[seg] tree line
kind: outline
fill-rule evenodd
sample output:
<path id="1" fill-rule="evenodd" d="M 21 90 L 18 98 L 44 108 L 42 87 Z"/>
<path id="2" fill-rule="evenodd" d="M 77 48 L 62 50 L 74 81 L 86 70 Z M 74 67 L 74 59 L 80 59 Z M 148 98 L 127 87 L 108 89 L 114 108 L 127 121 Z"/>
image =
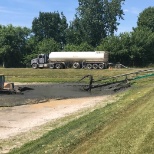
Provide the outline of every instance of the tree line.
<path id="1" fill-rule="evenodd" d="M 139 15 L 137 23 L 137 27 L 133 28 L 132 32 L 125 32 L 115 36 L 115 33 L 118 29 L 119 22 L 124 19 L 124 13 L 122 9 L 122 5 L 124 4 L 124 0 L 78 0 L 79 4 L 75 15 L 74 20 L 68 23 L 66 18 L 63 13 L 55 12 L 39 12 L 39 16 L 34 18 L 32 22 L 32 28 L 22 27 L 16 27 L 12 25 L 8 25 L 6 26 L 0 25 L 0 65 L 4 67 L 28 67 L 31 59 L 35 57 L 40 53 L 49 53 L 52 51 L 95 51 L 93 50 L 109 51 L 110 55 L 109 61 L 114 63 L 119 62 L 125 65 L 130 66 L 146 66 L 154 63 L 154 7 L 149 7 L 142 11 Z"/>

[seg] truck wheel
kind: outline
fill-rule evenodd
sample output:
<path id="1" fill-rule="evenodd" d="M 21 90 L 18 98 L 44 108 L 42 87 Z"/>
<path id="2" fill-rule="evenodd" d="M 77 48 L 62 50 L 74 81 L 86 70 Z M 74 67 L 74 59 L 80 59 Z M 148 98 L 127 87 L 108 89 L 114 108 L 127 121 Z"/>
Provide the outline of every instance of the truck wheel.
<path id="1" fill-rule="evenodd" d="M 52 69 L 56 68 L 55 67 L 54 64 L 49 64 L 49 68 Z"/>
<path id="2" fill-rule="evenodd" d="M 73 63 L 73 68 L 75 69 L 80 68 L 80 64 L 78 62 L 74 62 L 76 63 Z"/>
<path id="3" fill-rule="evenodd" d="M 32 68 L 35 69 L 39 68 L 38 67 L 38 66 L 35 62 L 33 65 L 32 63 Z"/>
<path id="4" fill-rule="evenodd" d="M 92 69 L 92 64 L 87 64 L 87 68 L 90 69 Z"/>
<path id="5" fill-rule="evenodd" d="M 56 69 L 61 69 L 62 67 L 62 65 L 60 64 L 56 64 L 55 68 L 56 66 Z"/>
<path id="6" fill-rule="evenodd" d="M 93 64 L 93 69 L 98 69 L 98 64 Z"/>
<path id="7" fill-rule="evenodd" d="M 99 69 L 104 69 L 104 64 L 99 64 Z"/>

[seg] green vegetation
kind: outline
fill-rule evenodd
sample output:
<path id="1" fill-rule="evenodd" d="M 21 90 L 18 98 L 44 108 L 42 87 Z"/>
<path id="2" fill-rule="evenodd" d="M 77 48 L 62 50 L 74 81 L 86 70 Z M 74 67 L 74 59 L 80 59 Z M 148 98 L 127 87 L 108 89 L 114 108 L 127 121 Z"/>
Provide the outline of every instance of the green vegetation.
<path id="1" fill-rule="evenodd" d="M 12 25 L 8 25 L 6 26 L 0 25 L 0 66 L 9 68 L 18 67 L 30 67 L 31 59 L 36 58 L 39 53 L 48 53 L 56 51 L 93 51 L 97 50 L 110 52 L 110 58 L 109 62 L 115 63 L 119 62 L 127 66 L 135 66 L 146 67 L 154 64 L 154 51 L 153 53 L 154 45 L 154 34 L 153 17 L 154 7 L 145 8 L 139 15 L 137 23 L 137 27 L 132 28 L 132 32 L 125 32 L 115 36 L 115 33 L 118 29 L 119 24 L 120 24 L 119 20 L 124 19 L 124 12 L 122 6 L 126 0 L 113 0 L 115 1 L 107 0 L 78 0 L 79 4 L 76 10 L 76 13 L 73 20 L 68 23 L 66 18 L 63 13 L 55 12 L 40 12 L 37 18 L 36 16 L 32 22 L 32 29 L 24 27 L 16 27 Z"/>
<path id="2" fill-rule="evenodd" d="M 77 9 L 77 13 L 75 14 L 75 18 L 73 22 L 72 21 L 68 29 L 67 38 L 67 43 L 72 44 L 76 44 L 80 45 L 81 43 L 86 42 L 94 47 L 95 47 L 107 36 L 113 35 L 115 31 L 116 31 L 119 24 L 118 19 L 123 19 L 124 11 L 123 13 L 122 6 L 125 0 L 113 0 L 115 1 L 107 0 L 78 0 L 79 4 L 78 8 Z"/>
<path id="3" fill-rule="evenodd" d="M 7 69 L 0 68 L 0 74 L 5 74 L 7 82 L 51 82 L 55 83 L 60 82 L 76 82 L 86 75 L 91 74 L 95 79 L 132 72 L 135 71 L 131 69 L 109 70 L 85 70 L 66 69 L 64 70 L 34 69 L 10 68 L 13 67 L 24 67 L 29 66 L 31 59 L 35 57 L 39 53 L 44 53 L 52 51 L 73 50 L 71 51 L 106 50 L 110 52 L 110 62 L 120 62 L 127 66 L 145 66 L 149 65 L 153 66 L 154 62 L 154 28 L 153 23 L 154 7 L 150 7 L 141 12 L 138 19 L 137 26 L 131 33 L 122 33 L 115 37 L 114 33 L 118 28 L 118 24 L 117 19 L 123 19 L 123 14 L 122 5 L 125 0 L 116 0 L 112 1 L 108 0 L 78 0 L 79 4 L 74 20 L 67 24 L 67 20 L 63 13 L 56 12 L 48 13 L 40 12 L 38 17 L 34 18 L 31 29 L 24 27 L 15 27 L 11 25 L 5 26 L 0 25 L 0 65 L 4 67 L 11 67 Z M 65 125 L 51 131 L 42 137 L 25 145 L 19 149 L 16 149 L 9 153 L 19 154 L 32 153 L 78 153 L 118 153 L 139 153 L 143 154 L 148 153 L 153 153 L 154 149 L 154 118 L 153 114 L 154 106 L 154 89 L 153 76 L 148 78 L 136 80 L 131 89 L 119 95 L 120 99 L 116 102 L 112 104 L 108 104 L 106 107 L 98 109 L 84 116 L 72 121 Z"/>
<path id="4" fill-rule="evenodd" d="M 49 153 L 47 154 L 56 153 L 102 153 L 106 154 L 111 153 L 118 153 L 143 154 L 152 154 L 154 150 L 154 125 L 153 127 L 154 119 L 153 111 L 154 109 L 154 82 L 153 84 L 154 77 L 150 77 L 145 79 L 136 80 L 132 86 L 132 88 L 127 91 L 117 94 L 117 101 L 111 104 L 108 104 L 106 107 L 97 109 L 91 112 L 84 116 L 72 121 L 65 125 L 48 132 L 48 133 L 36 140 L 26 144 L 19 149 L 15 149 L 9 154 L 23 154 L 27 153 L 36 154 Z"/>
<path id="5" fill-rule="evenodd" d="M 117 75 L 132 72 L 136 70 L 137 69 L 115 69 L 111 70 L 107 69 L 101 70 L 97 70 L 79 69 L 59 69 L 61 70 L 55 69 L 44 69 L 20 68 L 8 68 L 6 69 L 0 68 L 0 74 L 4 74 L 6 77 L 6 82 L 51 82 L 55 83 L 62 82 L 76 82 L 82 78 L 84 76 L 88 74 L 93 75 L 93 76 L 95 80 L 104 77 Z"/>

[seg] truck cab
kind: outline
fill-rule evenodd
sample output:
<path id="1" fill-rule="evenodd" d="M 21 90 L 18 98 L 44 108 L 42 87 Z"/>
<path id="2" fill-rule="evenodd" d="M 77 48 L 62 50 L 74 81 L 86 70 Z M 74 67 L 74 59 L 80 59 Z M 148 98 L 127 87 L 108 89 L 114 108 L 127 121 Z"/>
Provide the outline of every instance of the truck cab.
<path id="1" fill-rule="evenodd" d="M 48 54 L 39 54 L 37 58 L 31 60 L 31 64 L 32 68 L 36 69 L 37 68 L 41 68 L 48 67 L 48 61 L 49 57 Z"/>

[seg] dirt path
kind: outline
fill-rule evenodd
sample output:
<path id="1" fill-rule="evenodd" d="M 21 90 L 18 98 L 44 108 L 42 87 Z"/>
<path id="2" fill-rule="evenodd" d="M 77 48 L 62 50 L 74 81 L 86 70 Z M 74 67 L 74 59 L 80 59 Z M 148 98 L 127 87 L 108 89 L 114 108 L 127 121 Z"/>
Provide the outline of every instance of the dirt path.
<path id="1" fill-rule="evenodd" d="M 93 97 L 75 98 L 69 99 L 59 100 L 51 99 L 50 101 L 43 103 L 26 105 L 10 107 L 4 107 L 0 108 L 0 144 L 4 141 L 7 143 L 8 140 L 25 132 L 27 132 L 31 130 L 37 126 L 40 126 L 48 122 L 54 121 L 56 119 L 64 117 L 69 114 L 89 108 L 91 108 L 101 103 L 102 106 L 105 106 L 108 101 L 110 96 L 97 96 Z M 4 153 L 7 152 L 14 147 L 18 146 L 16 145 L 11 144 L 11 146 L 6 146 L 0 147 L 0 153 Z"/>
<path id="2" fill-rule="evenodd" d="M 9 138 L 7 137 L 13 136 L 21 132 L 22 132 L 26 131 L 36 126 L 38 126 L 55 119 L 60 118 L 66 115 L 87 107 L 93 106 L 100 101 L 106 98 L 106 95 L 102 97 L 80 98 L 76 99 L 56 100 L 50 100 L 49 102 L 36 104 L 27 105 L 11 107 L 3 108 L 0 109 L 0 133 L 0 139 Z"/>

